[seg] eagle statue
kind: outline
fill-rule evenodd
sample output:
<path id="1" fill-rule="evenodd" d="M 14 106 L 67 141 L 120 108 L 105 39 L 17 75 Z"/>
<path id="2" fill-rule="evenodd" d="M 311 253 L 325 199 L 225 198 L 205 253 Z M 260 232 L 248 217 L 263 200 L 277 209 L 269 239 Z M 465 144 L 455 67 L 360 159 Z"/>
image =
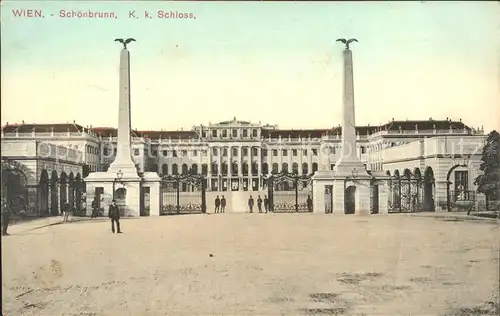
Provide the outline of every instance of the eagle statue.
<path id="1" fill-rule="evenodd" d="M 135 41 L 133 42 L 137 41 L 133 38 L 129 38 L 125 40 L 121 38 L 118 38 L 113 41 L 118 42 L 119 42 L 123 44 L 124 45 L 124 49 L 128 48 L 127 47 L 127 43 L 128 45 L 129 43 Z"/>
<path id="2" fill-rule="evenodd" d="M 336 42 L 341 42 L 345 44 L 346 45 L 345 48 L 347 50 L 349 50 L 349 44 L 353 42 L 358 42 L 358 40 L 354 38 L 349 39 L 347 40 L 343 38 L 339 38 L 341 39 L 337 39 Z"/>

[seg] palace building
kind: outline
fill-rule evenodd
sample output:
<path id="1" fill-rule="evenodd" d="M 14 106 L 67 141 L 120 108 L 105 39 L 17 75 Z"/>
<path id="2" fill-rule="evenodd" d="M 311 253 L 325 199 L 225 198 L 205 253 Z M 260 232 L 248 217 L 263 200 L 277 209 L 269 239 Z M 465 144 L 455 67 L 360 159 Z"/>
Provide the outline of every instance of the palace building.
<path id="1" fill-rule="evenodd" d="M 207 191 L 262 191 L 265 187 L 265 176 L 273 171 L 309 175 L 318 170 L 333 169 L 339 157 L 342 132 L 341 127 L 321 129 L 281 129 L 273 125 L 238 120 L 234 119 L 226 121 L 195 126 L 188 130 L 166 131 L 161 130 L 147 131 L 132 130 L 132 155 L 139 172 L 157 172 L 161 177 L 183 174 L 201 174 L 206 177 Z M 403 176 L 407 174 L 432 174 L 437 206 L 451 191 L 474 191 L 473 181 L 478 172 L 479 161 L 486 136 L 481 128 L 471 128 L 460 121 L 446 120 L 393 120 L 381 125 L 356 126 L 357 154 L 368 170 L 384 170 L 390 175 Z M 47 176 L 59 185 L 65 184 L 69 175 L 83 177 L 85 167 L 88 172 L 106 171 L 116 154 L 117 128 L 84 126 L 75 123 L 57 124 L 23 124 L 7 124 L 2 127 L 2 159 L 25 165 L 24 172 L 32 173 L 30 185 L 43 187 Z M 43 197 L 36 202 L 45 209 L 49 207 Z M 64 185 L 64 200 L 70 195 Z M 467 167 L 461 162 L 456 159 L 467 159 Z M 42 147 L 46 151 L 50 143 L 49 154 L 43 152 Z M 455 173 L 447 174 L 453 166 Z"/>

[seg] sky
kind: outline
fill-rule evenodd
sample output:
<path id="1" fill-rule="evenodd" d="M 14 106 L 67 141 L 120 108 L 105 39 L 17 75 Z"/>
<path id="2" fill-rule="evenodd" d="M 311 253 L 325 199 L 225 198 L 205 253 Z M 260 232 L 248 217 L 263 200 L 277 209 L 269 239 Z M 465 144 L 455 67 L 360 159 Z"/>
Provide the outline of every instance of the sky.
<path id="1" fill-rule="evenodd" d="M 468 126 L 500 130 L 500 4 L 496 2 L 268 2 L 251 2 L 81 1 L 1 1 L 1 123 L 63 123 L 75 121 L 84 126 L 118 126 L 118 77 L 120 46 L 114 39 L 132 37 L 138 40 L 128 46 L 131 56 L 131 86 L 132 128 L 142 130 L 175 130 L 233 119 L 275 124 L 282 128 L 330 128 L 341 124 L 342 96 L 342 44 L 334 42 L 339 38 L 356 38 L 359 42 L 351 45 L 353 53 L 356 125 L 377 125 L 392 120 L 462 119 Z M 115 13 L 116 18 L 90 19 L 60 17 L 60 10 Z M 40 9 L 44 17 L 36 18 L 13 16 L 22 9 Z M 193 18 L 158 18 L 159 11 L 192 14 Z M 135 11 L 135 17 L 129 17 L 129 11 Z"/>

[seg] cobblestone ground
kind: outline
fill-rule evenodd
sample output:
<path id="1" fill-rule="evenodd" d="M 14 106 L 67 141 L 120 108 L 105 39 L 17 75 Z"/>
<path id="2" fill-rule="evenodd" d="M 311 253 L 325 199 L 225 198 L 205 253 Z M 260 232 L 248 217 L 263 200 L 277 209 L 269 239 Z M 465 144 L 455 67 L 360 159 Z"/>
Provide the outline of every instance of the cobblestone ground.
<path id="1" fill-rule="evenodd" d="M 431 217 L 412 217 L 401 215 L 377 215 L 369 217 L 302 214 L 210 214 L 131 219 L 122 219 L 123 235 L 112 235 L 108 221 L 102 220 L 86 221 L 34 228 L 34 224 L 16 225 L 10 228 L 12 235 L 2 239 L 3 271 L 3 315 L 411 315 L 493 315 L 498 301 L 499 259 L 498 226 L 495 222 L 455 220 Z"/>

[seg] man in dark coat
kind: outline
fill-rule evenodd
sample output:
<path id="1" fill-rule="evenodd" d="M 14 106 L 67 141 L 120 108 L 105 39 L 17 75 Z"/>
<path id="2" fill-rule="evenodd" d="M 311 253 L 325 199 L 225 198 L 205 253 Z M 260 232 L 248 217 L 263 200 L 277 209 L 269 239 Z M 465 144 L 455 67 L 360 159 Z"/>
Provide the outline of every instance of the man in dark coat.
<path id="1" fill-rule="evenodd" d="M 252 196 L 250 195 L 249 199 L 248 200 L 248 204 L 250 213 L 253 213 L 254 200 Z"/>
<path id="2" fill-rule="evenodd" d="M 221 201 L 221 212 L 224 213 L 225 211 L 226 203 L 226 199 L 223 194 Z"/>
<path id="3" fill-rule="evenodd" d="M 264 198 L 264 203 L 265 213 L 269 212 L 268 211 L 269 205 L 269 200 L 266 194 Z"/>
<path id="4" fill-rule="evenodd" d="M 111 220 L 112 229 L 112 233 L 115 233 L 115 221 L 116 223 L 117 229 L 117 233 L 122 233 L 120 229 L 120 223 L 119 221 L 120 217 L 120 213 L 119 208 L 116 204 L 115 200 L 112 200 L 112 202 L 110 206 L 109 207 L 108 216 Z"/>
<path id="5" fill-rule="evenodd" d="M 92 209 L 91 218 L 97 218 L 98 214 L 98 202 L 97 197 L 94 197 L 94 198 L 92 202 L 92 206 L 91 204 Z"/>
<path id="6" fill-rule="evenodd" d="M 262 203 L 263 201 L 261 197 L 260 196 L 259 194 L 257 201 L 257 204 L 259 212 L 260 213 L 262 213 Z"/>
<path id="7" fill-rule="evenodd" d="M 221 201 L 218 195 L 217 194 L 215 201 L 215 213 L 219 213 L 221 202 Z"/>
<path id="8" fill-rule="evenodd" d="M 9 222 L 10 222 L 11 212 L 10 206 L 8 205 L 4 199 L 2 199 L 1 202 L 1 212 L 2 232 L 2 236 L 8 236 L 7 230 Z"/>

